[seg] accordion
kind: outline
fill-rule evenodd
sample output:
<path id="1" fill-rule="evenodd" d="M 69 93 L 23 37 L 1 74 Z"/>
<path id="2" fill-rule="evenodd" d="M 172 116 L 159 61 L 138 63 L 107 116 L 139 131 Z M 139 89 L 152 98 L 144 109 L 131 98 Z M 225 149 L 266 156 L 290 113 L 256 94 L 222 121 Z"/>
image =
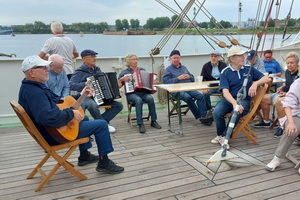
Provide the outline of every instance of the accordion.
<path id="1" fill-rule="evenodd" d="M 152 94 L 156 92 L 156 87 L 154 87 L 154 83 L 157 78 L 157 74 L 155 73 L 151 73 L 144 70 L 136 70 L 131 74 L 127 74 L 124 76 L 127 76 L 131 79 L 127 82 L 125 82 L 125 93 L 127 94 L 132 93 L 137 91 L 146 90 L 150 92 Z"/>
<path id="2" fill-rule="evenodd" d="M 96 74 L 87 78 L 87 82 L 89 82 L 91 86 L 94 90 L 94 94 L 93 95 L 95 102 L 99 105 L 103 104 L 105 102 L 109 102 L 115 99 L 120 98 L 121 98 L 119 91 L 118 83 L 117 78 L 117 73 L 115 72 L 106 72 L 108 73 L 101 72 L 103 73 Z"/>

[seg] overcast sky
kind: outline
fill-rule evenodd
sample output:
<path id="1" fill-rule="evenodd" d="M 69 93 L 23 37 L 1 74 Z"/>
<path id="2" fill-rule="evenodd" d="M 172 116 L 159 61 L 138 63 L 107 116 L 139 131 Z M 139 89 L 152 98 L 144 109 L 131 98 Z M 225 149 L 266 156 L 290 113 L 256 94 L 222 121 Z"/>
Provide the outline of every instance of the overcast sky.
<path id="1" fill-rule="evenodd" d="M 90 22 L 95 23 L 102 22 L 106 22 L 110 25 L 114 25 L 116 19 L 139 19 L 141 25 L 144 25 L 149 18 L 164 17 L 162 16 L 172 17 L 174 14 L 160 4 L 155 0 L 26 0 L 0 0 L 0 25 L 23 25 L 26 23 L 32 23 L 36 21 L 41 21 L 47 24 L 51 23 L 53 21 L 60 21 L 67 24 L 78 22 Z M 237 22 L 238 20 L 238 6 L 239 0 L 206 0 L 204 6 L 209 12 L 213 16 L 219 21 L 224 20 L 224 21 Z M 255 18 L 259 0 L 240 0 L 243 5 L 242 7 L 241 20 L 245 21 L 249 18 Z M 286 17 L 289 10 L 292 0 L 283 0 L 284 2 L 280 9 L 279 19 L 282 19 Z M 300 5 L 299 0 L 295 0 L 291 16 L 293 18 L 300 18 Z M 160 0 L 178 12 L 181 12 L 175 3 L 174 0 Z M 199 13 L 196 18 L 197 22 L 209 21 L 208 17 Z M 177 0 L 178 4 L 183 7 L 187 4 L 188 0 Z M 276 9 L 274 7 L 272 14 L 273 18 L 275 18 Z M 193 16 L 193 6 L 189 14 L 191 19 Z M 267 0 L 264 0 L 262 8 L 263 9 Z M 201 3 L 205 0 L 196 0 L 196 1 Z"/>

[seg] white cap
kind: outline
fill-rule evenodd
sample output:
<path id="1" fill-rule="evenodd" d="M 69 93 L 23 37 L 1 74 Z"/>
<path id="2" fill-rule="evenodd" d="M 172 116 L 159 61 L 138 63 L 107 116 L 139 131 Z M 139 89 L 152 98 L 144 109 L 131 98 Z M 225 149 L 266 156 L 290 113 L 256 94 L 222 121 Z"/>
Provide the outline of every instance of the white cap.
<path id="1" fill-rule="evenodd" d="M 47 61 L 42 59 L 37 55 L 32 55 L 34 56 L 30 56 L 24 59 L 24 61 L 22 63 L 22 71 L 25 72 L 30 69 L 36 66 L 48 66 L 48 68 L 50 63 L 51 65 L 52 61 Z"/>
<path id="2" fill-rule="evenodd" d="M 236 46 L 232 46 L 229 50 L 227 56 L 228 57 L 230 57 L 236 55 L 242 55 L 246 53 L 247 52 L 243 50 Z"/>

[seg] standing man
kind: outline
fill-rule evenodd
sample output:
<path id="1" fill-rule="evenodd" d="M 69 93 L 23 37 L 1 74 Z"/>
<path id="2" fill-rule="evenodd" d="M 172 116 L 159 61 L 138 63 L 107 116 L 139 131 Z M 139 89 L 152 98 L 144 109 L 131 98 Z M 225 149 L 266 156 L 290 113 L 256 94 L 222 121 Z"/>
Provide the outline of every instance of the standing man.
<path id="1" fill-rule="evenodd" d="M 48 61 L 48 55 L 57 54 L 61 56 L 63 58 L 64 62 L 64 69 L 68 77 L 68 79 L 70 79 L 72 74 L 74 71 L 75 65 L 73 59 L 77 58 L 79 55 L 76 48 L 74 43 L 71 38 L 65 36 L 62 23 L 60 22 L 52 22 L 51 25 L 51 31 L 53 35 L 53 37 L 49 38 L 45 43 L 41 51 L 38 55 L 43 59 Z"/>
<path id="2" fill-rule="evenodd" d="M 98 53 L 88 49 L 81 52 L 81 56 L 83 61 L 83 64 L 75 71 L 70 80 L 70 89 L 79 92 L 85 87 L 86 79 L 87 78 L 96 74 L 102 73 L 101 69 L 97 66 L 96 65 L 96 58 Z M 94 119 L 104 119 L 109 124 L 110 121 L 123 109 L 123 105 L 120 103 L 116 101 L 106 102 L 101 105 L 111 105 L 111 108 L 107 110 L 102 114 L 100 113 L 99 106 L 95 101 L 93 97 L 89 97 L 84 99 L 85 109 L 88 109 Z M 113 133 L 117 130 L 112 126 L 108 125 L 109 129 L 109 132 Z"/>
<path id="3" fill-rule="evenodd" d="M 56 105 L 60 98 L 52 92 L 45 84 L 48 79 L 49 65 L 52 61 L 45 61 L 35 54 L 34 56 L 30 56 L 25 59 L 22 64 L 22 70 L 25 74 L 25 78 L 22 83 L 19 93 L 19 103 L 26 111 L 39 131 L 47 142 L 51 145 L 57 145 L 58 143 L 51 135 L 51 133 L 47 131 L 45 127 L 62 127 L 68 125 L 69 122 L 74 119 L 79 122 L 79 129 L 78 138 L 88 137 L 94 134 L 98 152 L 98 156 L 92 154 L 87 150 L 92 147 L 91 141 L 79 145 L 80 156 L 78 158 L 78 165 L 83 166 L 92 163 L 98 162 L 96 169 L 96 171 L 114 174 L 123 172 L 124 168 L 117 165 L 111 160 L 108 158 L 108 154 L 114 151 L 112 144 L 110 135 L 108 131 L 106 120 L 98 120 L 88 121 L 88 118 L 81 115 L 80 111 L 74 109 L 68 108 L 62 110 Z M 84 93 L 88 93 L 88 97 L 93 93 L 88 87 L 84 87 L 83 91 L 73 97 L 76 99 Z"/>
<path id="4" fill-rule="evenodd" d="M 62 57 L 57 54 L 52 54 L 48 59 L 48 61 L 51 61 L 49 74 L 49 78 L 45 85 L 52 90 L 55 94 L 59 96 L 60 100 L 63 100 L 66 96 L 70 95 L 70 88 L 69 81 L 65 72 L 63 69 L 64 63 Z"/>
<path id="5" fill-rule="evenodd" d="M 212 116 L 208 116 L 206 103 L 205 96 L 201 93 L 197 91 L 187 91 L 189 92 L 172 93 L 173 96 L 180 95 L 180 99 L 186 102 L 189 108 L 192 112 L 195 118 L 195 119 L 199 119 L 204 125 L 211 125 L 213 120 Z M 171 63 L 173 63 L 169 66 L 168 66 L 164 73 L 163 78 L 163 83 L 165 84 L 180 83 L 184 83 L 193 82 L 195 81 L 194 77 L 188 70 L 185 66 L 180 63 L 180 52 L 177 50 L 173 50 L 170 55 Z"/>
<path id="6" fill-rule="evenodd" d="M 225 62 L 220 61 L 220 57 L 221 55 L 219 51 L 215 50 L 210 53 L 210 61 L 204 64 L 202 68 L 201 75 L 203 77 L 203 81 L 210 81 L 219 80 L 220 78 L 221 71 L 227 66 Z M 208 111 L 211 111 L 212 109 L 211 102 L 210 98 L 211 94 L 215 93 L 219 93 L 219 89 L 217 87 L 216 89 L 204 90 L 202 91 L 205 96 L 206 100 L 206 106 Z"/>
<path id="7" fill-rule="evenodd" d="M 256 95 L 257 87 L 269 81 L 268 77 L 263 74 L 254 68 L 251 69 L 246 86 L 246 97 L 240 103 L 238 106 L 237 97 L 239 91 L 242 87 L 249 70 L 249 66 L 244 66 L 245 62 L 245 56 L 246 52 L 236 46 L 232 46 L 229 50 L 227 55 L 229 64 L 229 66 L 222 71 L 220 78 L 220 89 L 223 93 L 223 97 L 217 104 L 213 112 L 213 116 L 216 124 L 217 132 L 217 136 L 211 140 L 211 143 L 224 145 L 225 138 L 227 131 L 228 125 L 226 126 L 225 118 L 224 116 L 228 113 L 232 112 L 234 109 L 238 108 L 238 114 L 234 125 L 236 125 L 241 117 L 245 115 L 249 112 L 251 96 L 252 97 Z M 228 150 L 230 145 L 227 145 Z"/>
<path id="8" fill-rule="evenodd" d="M 259 55 L 257 55 L 255 50 L 250 50 L 248 53 L 247 60 L 252 67 L 253 67 L 259 71 L 263 73 L 265 73 L 266 72 L 263 60 L 262 59 L 257 56 Z"/>

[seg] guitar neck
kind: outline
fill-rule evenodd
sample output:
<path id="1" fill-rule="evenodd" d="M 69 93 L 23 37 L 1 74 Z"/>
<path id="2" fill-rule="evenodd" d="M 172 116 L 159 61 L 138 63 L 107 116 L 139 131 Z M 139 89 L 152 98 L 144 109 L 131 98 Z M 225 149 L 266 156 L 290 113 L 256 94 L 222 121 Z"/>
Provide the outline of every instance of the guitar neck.
<path id="1" fill-rule="evenodd" d="M 86 92 L 84 93 L 78 98 L 76 102 L 72 107 L 73 109 L 77 110 L 80 106 L 85 98 L 87 97 L 88 93 L 89 92 Z"/>

